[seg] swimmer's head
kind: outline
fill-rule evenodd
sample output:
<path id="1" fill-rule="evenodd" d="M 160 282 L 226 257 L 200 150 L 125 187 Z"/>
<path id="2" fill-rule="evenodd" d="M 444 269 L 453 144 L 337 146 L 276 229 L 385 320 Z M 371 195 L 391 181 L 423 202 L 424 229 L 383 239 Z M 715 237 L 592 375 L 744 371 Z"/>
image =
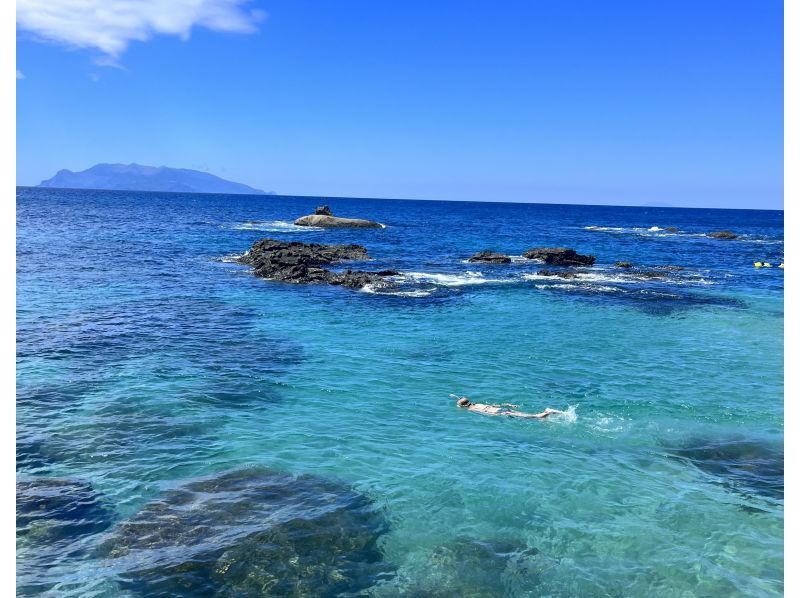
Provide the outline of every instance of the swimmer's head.
<path id="1" fill-rule="evenodd" d="M 457 400 L 457 403 L 458 407 L 467 407 L 471 404 L 469 399 L 465 397 L 462 397 Z"/>

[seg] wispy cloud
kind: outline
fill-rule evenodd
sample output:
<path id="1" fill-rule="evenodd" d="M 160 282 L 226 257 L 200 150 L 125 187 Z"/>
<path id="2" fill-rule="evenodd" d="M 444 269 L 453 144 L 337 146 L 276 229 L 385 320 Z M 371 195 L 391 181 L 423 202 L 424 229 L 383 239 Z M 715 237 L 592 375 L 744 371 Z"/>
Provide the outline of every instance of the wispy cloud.
<path id="1" fill-rule="evenodd" d="M 266 15 L 262 11 L 248 8 L 249 0 L 17 0 L 17 24 L 19 29 L 29 32 L 36 39 L 60 44 L 73 48 L 97 49 L 102 53 L 97 63 L 112 66 L 132 41 L 146 41 L 159 34 L 180 36 L 184 40 L 188 39 L 193 27 L 200 27 L 215 31 L 238 33 L 252 33 L 256 31 L 256 23 Z"/>
<path id="2" fill-rule="evenodd" d="M 18 69 L 16 69 L 16 79 L 24 79 L 25 77 L 25 75 Z"/>

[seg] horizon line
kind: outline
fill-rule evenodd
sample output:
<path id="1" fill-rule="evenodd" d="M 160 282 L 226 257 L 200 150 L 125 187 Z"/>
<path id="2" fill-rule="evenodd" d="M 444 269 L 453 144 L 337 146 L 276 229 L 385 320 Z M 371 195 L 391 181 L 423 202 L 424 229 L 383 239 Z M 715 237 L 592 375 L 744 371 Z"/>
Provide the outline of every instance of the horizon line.
<path id="1" fill-rule="evenodd" d="M 478 203 L 516 205 L 547 205 L 558 206 L 638 208 L 651 209 L 683 209 L 716 210 L 767 211 L 784 212 L 786 208 L 749 208 L 689 206 L 618 204 L 565 203 L 525 201 L 465 200 L 418 198 L 370 197 L 319 195 L 285 194 L 274 192 L 250 193 L 235 193 L 172 191 L 159 191 L 128 189 L 81 188 L 61 187 L 43 187 L 39 185 L 16 185 L 16 188 L 52 190 L 130 192 L 135 193 L 166 193 L 178 195 L 219 195 L 267 198 L 273 197 L 360 200 L 397 201 L 445 202 L 454 203 Z"/>

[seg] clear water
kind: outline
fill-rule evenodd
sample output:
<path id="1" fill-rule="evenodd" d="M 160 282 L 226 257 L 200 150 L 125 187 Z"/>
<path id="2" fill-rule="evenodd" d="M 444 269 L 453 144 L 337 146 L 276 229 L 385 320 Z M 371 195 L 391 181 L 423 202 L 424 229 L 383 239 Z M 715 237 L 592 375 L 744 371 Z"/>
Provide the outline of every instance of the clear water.
<path id="1" fill-rule="evenodd" d="M 63 524 L 56 543 L 41 543 L 29 532 L 18 539 L 18 592 L 81 596 L 125 594 L 124 568 L 101 557 L 94 547 L 163 491 L 205 476 L 254 465 L 341 481 L 383 508 L 390 527 L 378 544 L 396 573 L 369 590 L 379 596 L 417 595 L 646 596 L 781 595 L 783 584 L 783 269 L 754 269 L 754 260 L 783 261 L 783 212 L 336 199 L 328 201 L 336 214 L 384 221 L 385 230 L 294 229 L 289 223 L 325 200 L 309 198 L 17 189 L 17 410 L 18 480 L 75 479 L 95 493 L 110 521 L 96 530 L 76 532 L 68 512 L 54 516 Z M 264 236 L 310 242 L 354 242 L 367 246 L 375 268 L 392 267 L 406 273 L 392 290 L 289 285 L 262 280 L 228 259 Z M 528 247 L 564 245 L 598 256 L 594 273 L 573 281 L 536 277 L 541 265 L 519 260 L 498 266 L 465 263 L 470 254 L 488 248 L 518 256 Z M 543 421 L 485 417 L 456 409 L 449 393 L 465 394 L 478 401 L 519 403 L 525 411 L 571 407 L 572 417 Z M 612 267 L 620 259 L 646 266 L 681 265 L 662 279 L 640 279 Z M 701 233 L 725 228 L 744 235 L 737 241 L 710 240 Z"/>

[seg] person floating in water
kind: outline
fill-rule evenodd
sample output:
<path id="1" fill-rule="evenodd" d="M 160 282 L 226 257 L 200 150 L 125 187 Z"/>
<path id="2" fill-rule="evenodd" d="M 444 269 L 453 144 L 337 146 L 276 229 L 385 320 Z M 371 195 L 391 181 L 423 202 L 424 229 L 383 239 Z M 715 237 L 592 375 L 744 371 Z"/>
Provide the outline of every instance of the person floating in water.
<path id="1" fill-rule="evenodd" d="M 480 413 L 485 415 L 543 419 L 552 414 L 565 414 L 565 412 L 556 409 L 546 408 L 542 413 L 528 413 L 517 411 L 518 405 L 506 403 L 500 404 L 490 404 L 474 403 L 466 397 L 458 397 L 452 394 L 451 397 L 456 398 L 456 403 L 458 407 L 467 409 L 474 412 Z"/>

